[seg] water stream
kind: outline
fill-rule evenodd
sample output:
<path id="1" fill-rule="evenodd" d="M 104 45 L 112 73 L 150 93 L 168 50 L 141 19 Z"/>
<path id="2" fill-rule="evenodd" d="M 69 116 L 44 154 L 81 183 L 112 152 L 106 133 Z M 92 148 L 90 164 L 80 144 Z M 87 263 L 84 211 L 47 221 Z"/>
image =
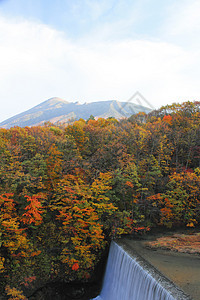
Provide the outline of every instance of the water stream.
<path id="1" fill-rule="evenodd" d="M 93 300 L 185 300 L 191 299 L 149 264 L 136 254 L 132 255 L 126 245 L 120 245 L 112 241 L 110 248 L 103 285 L 100 295 Z"/>

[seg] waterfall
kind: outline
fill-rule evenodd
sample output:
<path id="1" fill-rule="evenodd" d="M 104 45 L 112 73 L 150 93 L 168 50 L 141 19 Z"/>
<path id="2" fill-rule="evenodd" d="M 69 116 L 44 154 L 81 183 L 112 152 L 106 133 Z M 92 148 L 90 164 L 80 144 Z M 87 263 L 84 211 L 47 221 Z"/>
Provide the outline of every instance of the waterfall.
<path id="1" fill-rule="evenodd" d="M 128 249 L 122 249 L 127 247 L 121 246 L 114 242 L 112 242 L 110 248 L 108 260 L 106 268 L 102 290 L 99 296 L 92 300 L 173 300 L 178 299 L 182 300 L 191 299 L 186 295 L 178 288 L 161 274 L 153 267 L 136 254 L 133 256 L 128 253 Z"/>

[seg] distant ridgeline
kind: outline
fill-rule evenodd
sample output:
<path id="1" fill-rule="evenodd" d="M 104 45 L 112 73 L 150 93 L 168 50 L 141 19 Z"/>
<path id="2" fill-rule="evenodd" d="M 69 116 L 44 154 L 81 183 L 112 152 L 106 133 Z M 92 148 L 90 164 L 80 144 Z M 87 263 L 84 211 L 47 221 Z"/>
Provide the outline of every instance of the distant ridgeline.
<path id="1" fill-rule="evenodd" d="M 0 127 L 4 128 L 8 128 L 16 126 L 24 127 L 29 126 L 41 125 L 46 122 L 57 123 L 66 123 L 77 120 L 81 118 L 86 120 L 92 115 L 95 119 L 100 117 L 105 118 L 113 117 L 117 119 L 127 118 L 134 114 L 141 112 L 149 113 L 151 110 L 150 108 L 140 105 L 135 104 L 131 102 L 120 102 L 115 100 L 107 101 L 102 101 L 90 103 L 81 104 L 77 102 L 73 103 L 55 97 L 43 102 L 40 104 L 24 112 L 10 118 L 0 123 Z"/>

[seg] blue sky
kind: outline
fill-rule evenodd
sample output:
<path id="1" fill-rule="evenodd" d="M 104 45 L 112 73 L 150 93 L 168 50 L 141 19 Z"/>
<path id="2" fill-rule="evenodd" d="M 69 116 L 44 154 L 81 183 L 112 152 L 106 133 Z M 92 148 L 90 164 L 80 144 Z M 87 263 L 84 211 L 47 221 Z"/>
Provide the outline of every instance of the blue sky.
<path id="1" fill-rule="evenodd" d="M 75 39 L 87 37 L 95 31 L 101 31 L 102 27 L 110 28 L 115 27 L 119 29 L 115 32 L 111 32 L 115 39 L 134 38 L 157 38 L 160 34 L 160 27 L 163 26 L 163 21 L 166 19 L 170 5 L 174 3 L 174 0 L 163 1 L 153 0 L 106 0 L 74 0 L 76 1 L 68 0 L 42 0 L 0 0 L 1 5 L 0 10 L 3 15 L 9 18 L 17 17 L 18 18 L 22 18 L 48 25 L 56 29 L 65 32 L 67 38 Z"/>
<path id="2" fill-rule="evenodd" d="M 135 10 L 140 10 L 145 3 L 145 13 L 139 21 L 147 23 L 150 22 L 151 24 L 149 28 L 155 27 L 155 24 L 165 8 L 163 4 L 158 5 L 163 2 L 153 1 L 139 1 L 141 2 L 125 0 L 125 1 L 110 0 L 106 1 L 73 1 L 57 0 L 53 1 L 43 0 L 36 0 L 32 1 L 28 0 L 3 0 L 1 3 L 1 12 L 10 17 L 20 16 L 26 19 L 30 19 L 47 24 L 59 30 L 62 30 L 71 36 L 75 37 L 79 37 L 82 35 L 87 34 L 88 30 L 91 31 L 92 26 L 96 27 L 100 24 L 119 21 L 124 19 L 128 19 L 133 13 L 132 9 Z M 147 30 L 147 24 L 143 24 Z M 143 5 L 139 4 L 143 2 Z M 128 34 L 131 34 L 130 30 Z"/>
<path id="3" fill-rule="evenodd" d="M 199 38 L 200 28 L 200 0 L 170 0 L 166 1 L 154 0 L 64 0 L 0 0 L 0 96 L 1 102 L 0 121 L 34 106 L 47 99 L 56 96 L 71 101 L 88 102 L 115 99 L 126 102 L 137 90 L 155 107 L 172 103 L 190 100 L 199 100 L 200 90 L 199 78 L 200 72 L 200 42 Z"/>

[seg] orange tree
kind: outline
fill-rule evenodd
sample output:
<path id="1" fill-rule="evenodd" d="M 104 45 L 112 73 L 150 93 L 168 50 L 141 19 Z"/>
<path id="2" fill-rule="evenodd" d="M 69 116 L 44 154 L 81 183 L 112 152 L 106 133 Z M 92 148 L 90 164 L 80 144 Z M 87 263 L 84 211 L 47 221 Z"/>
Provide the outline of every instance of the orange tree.
<path id="1" fill-rule="evenodd" d="M 19 287 L 23 282 L 25 277 L 34 276 L 37 268 L 37 257 L 42 252 L 38 250 L 37 244 L 34 243 L 30 229 L 24 226 L 24 224 L 29 225 L 33 222 L 35 225 L 41 223 L 41 214 L 40 205 L 36 196 L 31 197 L 27 197 L 31 204 L 26 207 L 22 216 L 21 217 L 17 208 L 17 203 L 13 198 L 13 194 L 1 194 L 0 197 L 0 234 L 0 272 L 3 279 L 1 280 L 2 288 L 5 284 L 9 284 L 13 287 Z"/>
<path id="2" fill-rule="evenodd" d="M 122 233 L 123 229 L 122 225 L 115 221 L 121 216 L 116 217 L 117 209 L 112 203 L 107 193 L 111 188 L 110 184 L 111 176 L 109 173 L 100 173 L 98 177 L 89 183 L 82 173 L 77 169 L 74 175 L 65 175 L 57 184 L 56 191 L 50 202 L 51 217 L 54 221 L 58 230 L 55 241 L 50 244 L 52 249 L 57 247 L 59 259 L 55 264 L 57 268 L 55 266 L 55 274 L 60 272 L 60 268 L 64 268 L 65 272 L 70 279 L 89 277 L 95 265 L 99 258 L 100 250 L 104 249 L 106 244 L 105 235 L 109 233 L 110 236 Z"/>
<path id="3" fill-rule="evenodd" d="M 166 187 L 165 193 L 161 193 L 151 196 L 147 198 L 151 206 L 152 220 L 159 225 L 163 225 L 167 227 L 177 226 L 184 225 L 189 227 L 193 227 L 200 223 L 200 213 L 200 172 L 198 167 L 194 172 L 187 172 L 175 173 L 169 177 L 169 181 Z"/>

